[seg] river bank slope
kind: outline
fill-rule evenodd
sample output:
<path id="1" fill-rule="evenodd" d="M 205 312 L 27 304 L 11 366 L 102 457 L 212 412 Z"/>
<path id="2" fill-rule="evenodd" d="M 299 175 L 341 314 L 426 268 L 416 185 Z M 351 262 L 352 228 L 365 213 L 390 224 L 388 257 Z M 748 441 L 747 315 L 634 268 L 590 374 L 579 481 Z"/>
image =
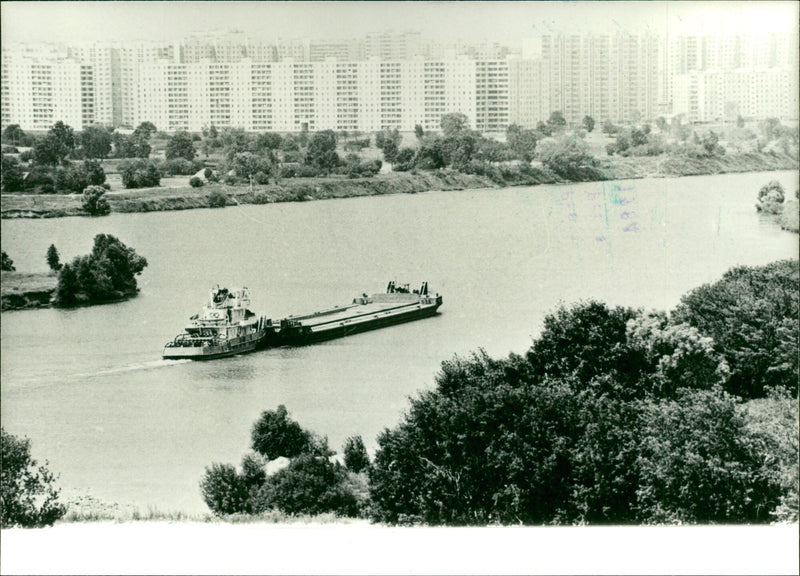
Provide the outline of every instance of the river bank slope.
<path id="1" fill-rule="evenodd" d="M 569 182 L 546 168 L 541 166 L 523 174 L 512 172 L 507 180 L 499 182 L 488 177 L 448 170 L 385 173 L 371 178 L 353 179 L 342 177 L 285 179 L 276 184 L 249 186 L 210 184 L 198 189 L 187 186 L 150 188 L 109 192 L 106 196 L 112 212 L 122 213 L 179 210 L 212 207 L 215 196 L 226 195 L 228 205 L 304 201 L 362 196 L 485 188 L 509 186 L 565 183 Z M 603 176 L 598 180 L 617 180 L 653 177 L 672 177 L 795 169 L 800 166 L 797 159 L 785 154 L 746 153 L 707 158 L 691 158 L 670 156 L 605 158 L 599 161 L 598 172 Z M 50 194 L 35 195 L 19 194 L 3 194 L 0 210 L 1 218 L 45 218 L 86 215 L 81 205 L 81 194 L 64 195 Z"/>

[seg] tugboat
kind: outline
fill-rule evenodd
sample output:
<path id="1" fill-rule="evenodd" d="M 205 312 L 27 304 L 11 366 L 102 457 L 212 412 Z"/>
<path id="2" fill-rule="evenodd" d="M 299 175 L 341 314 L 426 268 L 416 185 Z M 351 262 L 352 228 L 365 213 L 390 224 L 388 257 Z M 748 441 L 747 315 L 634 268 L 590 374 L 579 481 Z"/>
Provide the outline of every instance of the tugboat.
<path id="1" fill-rule="evenodd" d="M 211 290 L 209 300 L 200 313 L 191 317 L 185 331 L 166 344 L 163 351 L 163 359 L 214 359 L 253 351 L 265 343 L 268 333 L 274 332 L 271 320 L 262 316 L 258 316 L 247 308 L 250 304 L 249 293 L 246 287 L 232 291 L 218 286 Z"/>
<path id="2" fill-rule="evenodd" d="M 419 289 L 411 289 L 409 284 L 400 284 L 390 281 L 385 292 L 369 295 L 365 293 L 353 299 L 351 303 L 301 315 L 292 315 L 277 321 L 256 315 L 247 308 L 250 302 L 247 287 L 233 292 L 217 287 L 211 290 L 209 301 L 199 314 L 191 317 L 185 331 L 166 344 L 162 354 L 164 359 L 187 359 L 204 360 L 245 353 L 261 348 L 304 345 L 420 319 L 435 315 L 443 302 L 442 295 L 429 293 L 428 282 L 423 282 Z"/>

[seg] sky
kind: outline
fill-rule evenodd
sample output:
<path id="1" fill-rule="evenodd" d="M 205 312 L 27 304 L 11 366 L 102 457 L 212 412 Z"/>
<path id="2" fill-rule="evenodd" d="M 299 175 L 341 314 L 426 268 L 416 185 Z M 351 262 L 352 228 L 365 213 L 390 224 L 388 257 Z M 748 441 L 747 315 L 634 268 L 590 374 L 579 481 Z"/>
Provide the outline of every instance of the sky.
<path id="1" fill-rule="evenodd" d="M 552 2 L 517 1 L 361 2 L 126 2 L 0 2 L 0 21 L 3 42 L 74 42 L 94 39 L 102 41 L 176 40 L 191 34 L 235 29 L 267 40 L 295 38 L 328 39 L 360 37 L 369 32 L 415 30 L 431 40 L 477 42 L 483 40 L 518 47 L 524 39 L 544 33 L 593 31 L 606 33 L 621 30 L 635 32 L 650 30 L 663 33 L 669 27 L 669 34 L 756 31 L 786 32 L 798 26 L 798 2 L 627 2 Z"/>

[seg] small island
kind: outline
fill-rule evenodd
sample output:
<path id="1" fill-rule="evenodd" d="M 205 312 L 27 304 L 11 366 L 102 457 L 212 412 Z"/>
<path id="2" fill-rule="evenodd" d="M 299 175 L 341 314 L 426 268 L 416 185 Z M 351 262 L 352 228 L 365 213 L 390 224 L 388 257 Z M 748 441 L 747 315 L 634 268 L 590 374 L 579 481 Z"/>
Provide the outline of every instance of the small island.
<path id="1" fill-rule="evenodd" d="M 61 307 L 85 306 L 119 301 L 134 296 L 138 293 L 136 278 L 147 265 L 147 260 L 112 235 L 99 234 L 94 237 L 94 245 L 91 254 L 76 257 L 68 264 L 61 265 L 54 245 L 47 252 L 48 263 L 51 269 L 51 273 L 26 273 L 16 271 L 13 260 L 3 251 L 2 290 L 2 311 L 52 306 Z"/>

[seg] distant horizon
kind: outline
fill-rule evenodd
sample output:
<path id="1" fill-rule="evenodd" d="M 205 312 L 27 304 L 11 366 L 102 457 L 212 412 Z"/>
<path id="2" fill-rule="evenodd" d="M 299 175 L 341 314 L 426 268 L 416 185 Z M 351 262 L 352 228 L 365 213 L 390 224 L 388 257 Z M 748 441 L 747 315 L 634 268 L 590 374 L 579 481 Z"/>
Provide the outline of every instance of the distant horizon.
<path id="1" fill-rule="evenodd" d="M 796 32 L 800 3 L 794 2 L 414 2 L 188 2 L 0 2 L 3 45 L 20 43 L 81 44 L 88 42 L 170 42 L 196 35 L 228 34 L 237 31 L 248 37 L 266 41 L 283 40 L 339 41 L 388 32 L 419 32 L 424 39 L 444 42 L 494 43 L 518 49 L 524 40 L 546 34 L 591 32 L 612 33 L 619 31 L 676 35 Z"/>

